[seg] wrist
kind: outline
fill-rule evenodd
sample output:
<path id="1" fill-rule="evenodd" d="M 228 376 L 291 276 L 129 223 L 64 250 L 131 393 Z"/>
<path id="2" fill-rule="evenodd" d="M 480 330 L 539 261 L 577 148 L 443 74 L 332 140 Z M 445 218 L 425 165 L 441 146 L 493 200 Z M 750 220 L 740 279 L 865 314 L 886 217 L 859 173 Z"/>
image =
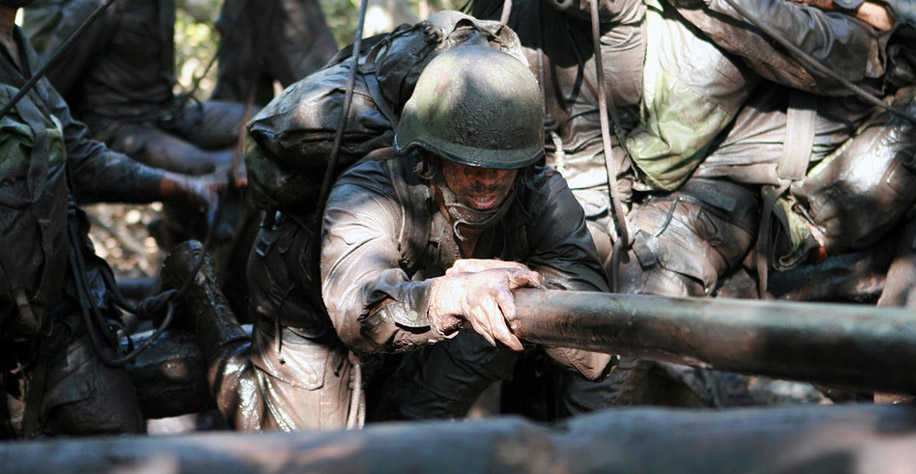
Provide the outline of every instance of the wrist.
<path id="1" fill-rule="evenodd" d="M 443 288 L 443 283 L 441 280 L 448 277 L 441 277 L 432 280 L 429 289 L 429 302 L 427 308 L 427 316 L 431 330 L 435 334 L 441 338 L 449 338 L 454 336 L 463 323 L 463 319 L 450 308 L 455 307 L 451 301 L 453 297 L 447 288 Z"/>

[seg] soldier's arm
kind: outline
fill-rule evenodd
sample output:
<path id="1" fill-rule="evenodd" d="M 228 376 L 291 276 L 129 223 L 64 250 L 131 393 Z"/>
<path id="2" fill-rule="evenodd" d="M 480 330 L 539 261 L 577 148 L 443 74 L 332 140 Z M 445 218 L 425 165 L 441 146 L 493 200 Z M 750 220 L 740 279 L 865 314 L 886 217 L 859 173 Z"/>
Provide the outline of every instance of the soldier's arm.
<path id="1" fill-rule="evenodd" d="M 543 285 L 548 288 L 582 291 L 608 291 L 604 270 L 600 263 L 594 244 L 585 224 L 584 212 L 559 174 L 553 174 L 545 184 L 542 204 L 535 207 L 541 211 L 533 215 L 528 233 L 532 254 L 526 263 L 540 274 Z M 575 371 L 590 380 L 599 380 L 607 376 L 615 366 L 616 359 L 608 354 L 561 347 L 544 347 L 545 351 L 556 363 Z"/>
<path id="2" fill-rule="evenodd" d="M 895 24 L 895 20 L 887 5 L 882 2 L 878 1 L 844 0 L 802 0 L 802 2 L 826 11 L 837 11 L 851 15 L 877 29 L 883 31 L 889 31 Z"/>
<path id="3" fill-rule="evenodd" d="M 881 80 L 886 70 L 885 44 L 879 30 L 852 16 L 786 0 L 734 0 L 756 19 L 760 19 L 780 37 L 785 39 L 834 72 L 861 87 L 876 93 L 882 92 Z M 691 0 L 668 0 L 690 22 L 702 30 L 715 44 L 729 52 L 739 56 L 758 73 L 767 79 L 792 87 L 824 95 L 846 96 L 853 93 L 836 81 L 804 65 L 775 44 L 770 35 L 760 30 L 723 0 L 705 0 L 702 8 L 698 9 L 688 5 Z"/>
<path id="4" fill-rule="evenodd" d="M 547 178 L 539 187 L 529 207 L 534 213 L 529 221 L 528 236 L 531 254 L 524 263 L 541 275 L 543 285 L 549 288 L 579 291 L 608 291 L 605 274 L 590 234 L 586 227 L 584 211 L 568 187 L 567 183 L 558 173 L 548 170 Z"/>
<path id="5" fill-rule="evenodd" d="M 61 124 L 73 187 L 72 192 L 79 202 L 120 202 L 143 203 L 172 199 L 185 200 L 204 207 L 215 201 L 215 193 L 228 185 L 228 177 L 215 175 L 189 176 L 164 171 L 146 166 L 120 153 L 111 150 L 103 143 L 90 139 L 88 129 L 83 123 L 73 119 L 66 103 L 44 78 L 37 86 L 44 89 L 51 112 Z"/>
<path id="6" fill-rule="evenodd" d="M 389 179 L 374 162 L 355 170 L 372 169 L 373 172 L 347 173 L 337 182 L 329 196 L 323 220 L 321 260 L 322 295 L 329 315 L 341 340 L 351 349 L 363 353 L 404 351 L 443 339 L 447 335 L 431 327 L 427 314 L 431 281 L 412 282 L 400 265 L 400 237 L 402 213 Z"/>

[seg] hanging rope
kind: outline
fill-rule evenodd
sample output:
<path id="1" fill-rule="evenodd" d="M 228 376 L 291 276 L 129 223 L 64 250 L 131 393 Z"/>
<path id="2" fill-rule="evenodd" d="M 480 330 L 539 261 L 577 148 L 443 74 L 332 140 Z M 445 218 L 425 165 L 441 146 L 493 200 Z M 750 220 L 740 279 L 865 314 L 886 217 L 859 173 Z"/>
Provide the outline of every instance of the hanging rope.
<path id="1" fill-rule="evenodd" d="M 618 171 L 617 163 L 613 158 L 613 151 L 610 134 L 609 112 L 613 123 L 615 136 L 627 159 L 630 159 L 623 131 L 620 127 L 620 120 L 612 99 L 607 95 L 601 50 L 598 0 L 590 0 L 591 24 L 597 80 L 599 114 L 606 172 L 607 176 L 609 196 L 613 210 L 616 227 L 617 238 L 614 242 L 610 265 L 611 291 L 617 291 L 618 285 L 618 270 L 621 253 L 629 249 L 629 234 L 623 202 L 617 184 L 617 177 Z"/>
<path id="2" fill-rule="evenodd" d="M 356 33 L 351 56 L 353 63 L 349 75 L 342 112 L 331 151 L 318 200 L 318 208 L 316 214 L 320 223 L 324 206 L 329 194 L 339 159 L 340 149 L 344 133 L 346 128 L 354 91 L 357 71 L 359 67 L 359 60 L 361 40 L 368 3 L 368 0 L 361 0 L 360 11 Z"/>

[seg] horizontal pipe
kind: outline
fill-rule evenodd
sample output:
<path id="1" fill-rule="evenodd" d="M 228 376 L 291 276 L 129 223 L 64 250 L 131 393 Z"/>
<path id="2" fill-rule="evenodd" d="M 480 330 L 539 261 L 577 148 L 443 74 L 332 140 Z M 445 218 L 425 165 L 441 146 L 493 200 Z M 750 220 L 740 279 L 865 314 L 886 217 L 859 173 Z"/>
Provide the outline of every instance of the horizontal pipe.
<path id="1" fill-rule="evenodd" d="M 735 372 L 755 374 L 859 389 L 916 394 L 916 312 L 905 309 L 850 304 L 796 303 L 714 298 L 675 298 L 656 296 L 526 289 L 516 291 L 517 335 L 525 340 L 546 345 L 569 347 Z"/>

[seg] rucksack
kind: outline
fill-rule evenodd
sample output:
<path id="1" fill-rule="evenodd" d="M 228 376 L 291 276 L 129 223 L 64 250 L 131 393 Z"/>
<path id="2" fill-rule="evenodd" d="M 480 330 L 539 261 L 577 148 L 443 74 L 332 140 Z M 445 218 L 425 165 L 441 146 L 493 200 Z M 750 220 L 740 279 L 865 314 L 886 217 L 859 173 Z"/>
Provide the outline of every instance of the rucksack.
<path id="1" fill-rule="evenodd" d="M 245 154 L 250 189 L 256 205 L 261 209 L 308 213 L 315 209 L 343 110 L 349 76 L 353 63 L 352 46 L 345 48 L 322 69 L 292 85 L 265 107 L 248 125 Z M 498 22 L 478 20 L 458 12 L 444 11 L 414 25 L 402 25 L 391 33 L 366 39 L 360 49 L 353 97 L 341 142 L 335 176 L 373 150 L 391 146 L 402 106 L 410 96 L 421 71 L 439 52 L 465 43 L 489 44 L 526 62 L 516 35 Z"/>

